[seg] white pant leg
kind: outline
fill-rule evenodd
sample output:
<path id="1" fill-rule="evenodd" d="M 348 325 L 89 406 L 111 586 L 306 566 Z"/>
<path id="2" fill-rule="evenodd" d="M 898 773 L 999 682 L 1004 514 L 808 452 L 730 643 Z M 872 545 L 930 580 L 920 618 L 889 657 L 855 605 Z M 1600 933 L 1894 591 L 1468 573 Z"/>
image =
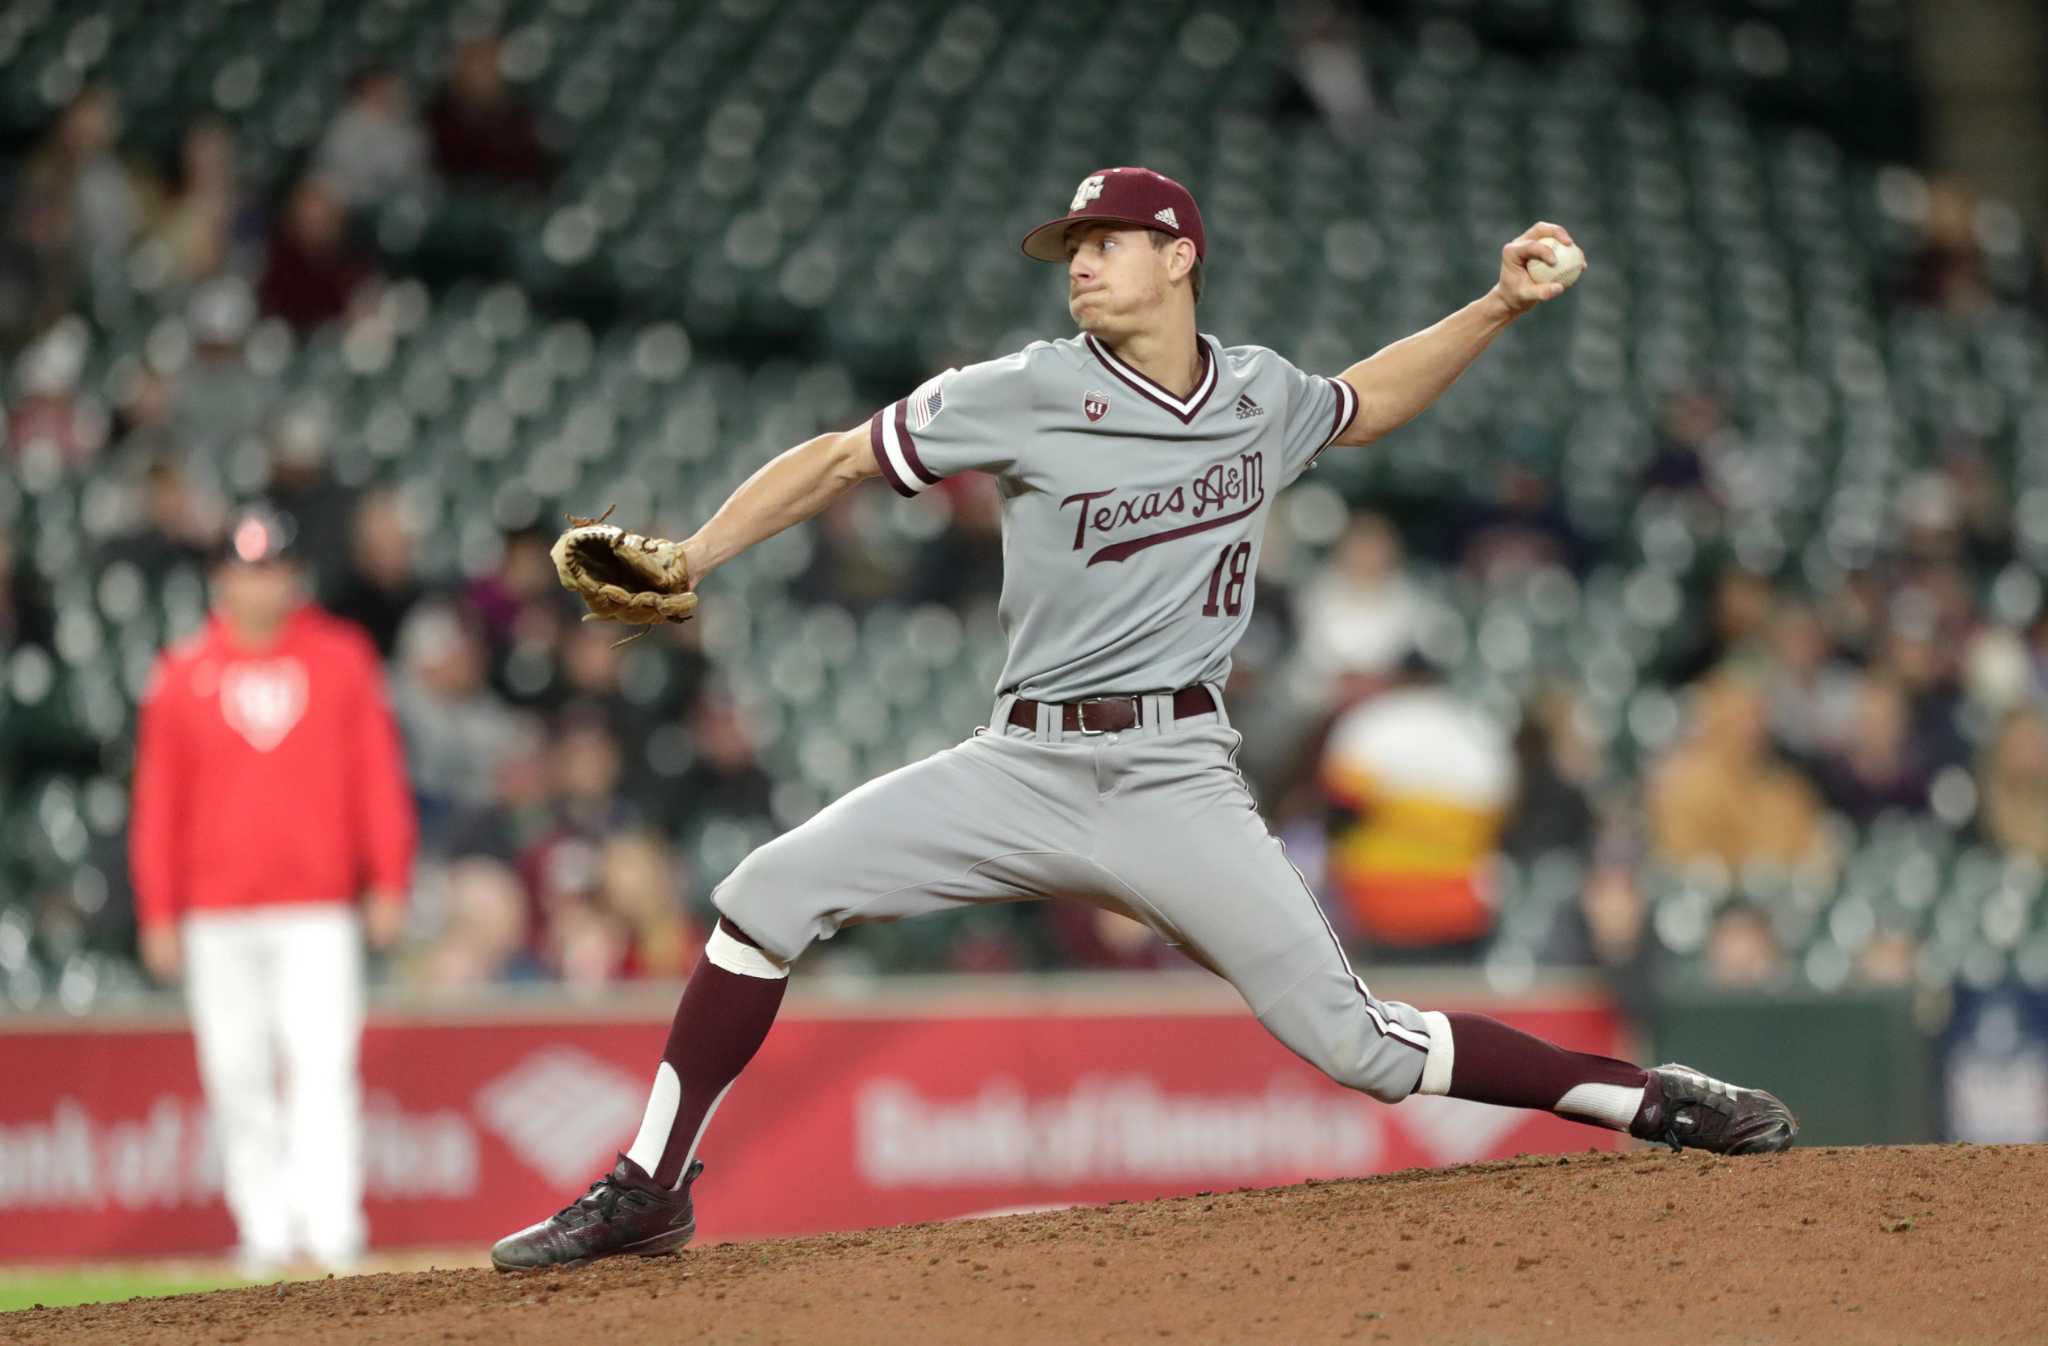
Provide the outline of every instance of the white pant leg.
<path id="1" fill-rule="evenodd" d="M 202 1083 L 214 1124 L 222 1165 L 224 1194 L 236 1224 L 243 1257 L 255 1263 L 282 1263 L 293 1254 L 290 1215 L 280 1198 L 284 1145 L 268 990 L 273 981 L 273 951 L 261 913 L 199 913 L 183 922 L 186 990 Z"/>
<path id="2" fill-rule="evenodd" d="M 358 1063 L 364 1011 L 362 936 L 357 912 L 347 904 L 323 904 L 276 911 L 279 979 L 274 1011 L 285 1068 L 285 1197 L 301 1246 L 323 1265 L 344 1266 L 360 1255 L 367 1240 L 363 1209 L 362 1108 Z"/>

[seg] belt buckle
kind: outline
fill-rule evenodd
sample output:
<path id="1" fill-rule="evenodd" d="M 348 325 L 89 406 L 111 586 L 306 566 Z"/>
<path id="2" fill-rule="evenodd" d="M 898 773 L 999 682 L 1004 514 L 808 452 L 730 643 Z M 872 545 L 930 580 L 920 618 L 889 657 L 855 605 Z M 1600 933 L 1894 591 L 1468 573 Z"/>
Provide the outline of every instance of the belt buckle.
<path id="1" fill-rule="evenodd" d="M 1099 736 L 1112 731 L 1089 727 L 1087 721 L 1087 710 L 1089 706 L 1102 704 L 1111 701 L 1131 700 L 1127 697 L 1104 696 L 1081 699 L 1075 702 L 1081 734 L 1085 737 Z"/>

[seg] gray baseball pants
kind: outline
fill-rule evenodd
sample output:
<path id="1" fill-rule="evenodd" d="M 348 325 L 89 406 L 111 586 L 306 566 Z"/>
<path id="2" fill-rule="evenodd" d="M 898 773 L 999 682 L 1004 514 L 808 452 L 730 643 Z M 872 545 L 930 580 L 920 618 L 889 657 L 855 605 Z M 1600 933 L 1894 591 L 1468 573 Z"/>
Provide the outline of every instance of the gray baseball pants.
<path id="1" fill-rule="evenodd" d="M 1234 986 L 1264 1026 L 1288 1048 L 1341 1084 L 1391 1103 L 1417 1092 L 1426 1065 L 1448 1082 L 1451 1033 L 1441 1015 L 1374 998 L 1354 973 L 1310 890 L 1267 829 L 1233 760 L 1241 740 L 1222 711 L 1173 720 L 1170 694 L 1145 696 L 1142 724 L 1116 734 L 1064 734 L 1053 711 L 1041 707 L 1036 731 L 1007 724 L 1013 697 L 999 698 L 987 729 L 948 749 L 871 781 L 748 857 L 713 893 L 714 905 L 779 963 L 793 962 L 810 943 L 850 924 L 908 918 L 960 905 L 1051 898 L 1078 900 L 1129 915 Z"/>

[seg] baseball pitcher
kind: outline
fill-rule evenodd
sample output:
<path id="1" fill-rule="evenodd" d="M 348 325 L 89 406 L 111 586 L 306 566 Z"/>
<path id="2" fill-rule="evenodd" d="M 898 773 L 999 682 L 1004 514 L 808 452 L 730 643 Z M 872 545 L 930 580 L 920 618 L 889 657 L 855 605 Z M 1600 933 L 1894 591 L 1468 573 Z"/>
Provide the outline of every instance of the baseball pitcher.
<path id="1" fill-rule="evenodd" d="M 582 523 L 557 542 L 557 567 L 597 616 L 641 623 L 687 619 L 698 583 L 748 547 L 810 517 L 871 476 L 912 497 L 958 471 L 994 473 L 1002 495 L 1005 577 L 999 612 L 1008 650 L 989 721 L 956 746 L 870 782 L 751 855 L 713 894 L 721 918 L 682 996 L 639 1132 L 612 1171 L 562 1212 L 500 1240 L 491 1256 L 501 1271 L 677 1250 L 691 1239 L 698 1147 L 719 1102 L 766 1037 L 793 964 L 809 944 L 851 923 L 911 917 L 962 905 L 1052 897 L 1093 903 L 1134 917 L 1234 986 L 1277 1039 L 1338 1082 L 1392 1104 L 1418 1092 L 1545 1110 L 1646 1138 L 1723 1153 L 1771 1152 L 1791 1145 L 1797 1125 L 1779 1099 L 1672 1065 L 1653 1069 L 1561 1049 L 1478 1014 L 1428 1012 L 1373 996 L 1352 969 L 1314 898 L 1263 823 L 1233 760 L 1239 741 L 1219 692 L 1252 610 L 1259 549 L 1274 497 L 1328 451 L 1367 445 L 1419 414 L 1523 312 L 1562 293 L 1561 281 L 1537 279 L 1575 247 L 1564 228 L 1541 222 L 1502 248 L 1497 284 L 1462 310 L 1329 378 L 1307 374 L 1262 346 L 1225 346 L 1195 327 L 1207 242 L 1191 193 L 1160 173 L 1125 166 L 1086 176 L 1065 213 L 1024 238 L 1028 257 L 1065 266 L 1076 336 L 938 375 L 855 430 L 817 436 L 765 464 L 695 535 L 676 543 Z"/>

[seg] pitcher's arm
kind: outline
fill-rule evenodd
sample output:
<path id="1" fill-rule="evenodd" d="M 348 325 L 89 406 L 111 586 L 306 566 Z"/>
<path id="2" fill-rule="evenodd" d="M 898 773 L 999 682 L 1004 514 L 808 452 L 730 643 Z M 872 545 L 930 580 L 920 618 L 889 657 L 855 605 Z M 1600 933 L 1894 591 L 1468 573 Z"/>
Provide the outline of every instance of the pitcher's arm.
<path id="1" fill-rule="evenodd" d="M 748 548 L 818 514 L 852 486 L 880 474 L 866 424 L 853 429 L 817 436 L 778 455 L 741 484 L 708 522 L 682 543 L 693 584 Z"/>

